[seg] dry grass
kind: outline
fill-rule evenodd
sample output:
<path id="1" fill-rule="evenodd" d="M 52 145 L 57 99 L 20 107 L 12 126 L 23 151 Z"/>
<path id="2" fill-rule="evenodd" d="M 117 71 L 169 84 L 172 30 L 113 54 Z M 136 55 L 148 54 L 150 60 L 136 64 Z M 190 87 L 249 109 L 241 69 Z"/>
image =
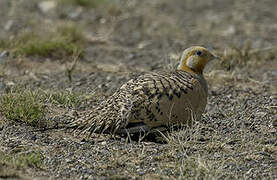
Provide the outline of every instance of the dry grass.
<path id="1" fill-rule="evenodd" d="M 273 61 L 276 57 L 276 51 L 277 47 L 257 48 L 253 48 L 252 45 L 251 41 L 246 41 L 242 47 L 240 47 L 234 46 L 230 48 L 226 48 L 223 52 L 224 53 L 219 53 L 220 58 L 221 57 L 219 65 L 223 68 L 229 71 L 233 71 L 235 68 L 248 67 L 253 67 L 258 66 L 262 64 L 267 61 Z"/>

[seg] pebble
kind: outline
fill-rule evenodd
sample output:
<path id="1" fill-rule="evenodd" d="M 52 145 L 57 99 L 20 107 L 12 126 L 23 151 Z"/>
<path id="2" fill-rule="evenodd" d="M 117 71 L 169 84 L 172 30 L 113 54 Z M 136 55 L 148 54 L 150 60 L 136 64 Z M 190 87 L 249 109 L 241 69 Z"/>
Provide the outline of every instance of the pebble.
<path id="1" fill-rule="evenodd" d="M 108 142 L 105 141 L 101 142 L 101 145 L 107 145 L 107 143 Z"/>
<path id="2" fill-rule="evenodd" d="M 50 0 L 48 1 L 42 1 L 41 4 L 40 2 L 38 6 L 41 12 L 46 13 L 47 13 L 52 10 L 56 8 L 57 4 L 57 2 L 55 1 Z"/>
<path id="3" fill-rule="evenodd" d="M 5 50 L 1 52 L 0 55 L 0 64 L 5 62 L 6 61 L 9 54 L 9 52 Z"/>
<path id="4" fill-rule="evenodd" d="M 12 20 L 8 20 L 6 24 L 4 25 L 4 29 L 5 31 L 9 31 L 12 27 L 14 25 L 14 21 Z"/>

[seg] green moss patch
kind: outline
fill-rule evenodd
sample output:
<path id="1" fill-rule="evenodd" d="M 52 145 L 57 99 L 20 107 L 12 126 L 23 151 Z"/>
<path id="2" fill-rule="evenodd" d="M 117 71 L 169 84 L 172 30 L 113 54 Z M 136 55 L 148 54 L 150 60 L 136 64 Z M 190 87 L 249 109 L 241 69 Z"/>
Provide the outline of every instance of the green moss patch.
<path id="1" fill-rule="evenodd" d="M 25 153 L 21 153 L 11 154 L 4 152 L 0 151 L 0 162 L 1 164 L 5 164 L 11 167 L 15 167 L 13 168 L 20 167 L 27 167 L 25 166 L 32 167 L 38 167 L 42 164 L 43 156 L 39 153 L 35 152 Z"/>

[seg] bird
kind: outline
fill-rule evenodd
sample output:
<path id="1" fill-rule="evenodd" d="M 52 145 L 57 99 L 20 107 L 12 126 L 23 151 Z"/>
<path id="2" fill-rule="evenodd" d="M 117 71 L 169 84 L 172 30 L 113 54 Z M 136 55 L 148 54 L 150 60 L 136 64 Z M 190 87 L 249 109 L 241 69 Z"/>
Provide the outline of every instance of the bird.
<path id="1" fill-rule="evenodd" d="M 157 129 L 167 129 L 174 126 L 191 125 L 194 120 L 199 120 L 206 107 L 208 90 L 206 81 L 203 75 L 203 71 L 205 67 L 209 62 L 218 57 L 205 48 L 200 46 L 192 46 L 183 51 L 179 64 L 175 70 L 162 71 L 146 73 L 130 80 L 125 83 L 113 94 L 94 108 L 90 110 L 83 116 L 73 122 L 70 126 L 80 130 L 84 133 L 89 133 L 89 137 L 93 133 L 103 134 L 104 133 L 116 134 L 121 133 L 130 133 L 145 132 Z"/>

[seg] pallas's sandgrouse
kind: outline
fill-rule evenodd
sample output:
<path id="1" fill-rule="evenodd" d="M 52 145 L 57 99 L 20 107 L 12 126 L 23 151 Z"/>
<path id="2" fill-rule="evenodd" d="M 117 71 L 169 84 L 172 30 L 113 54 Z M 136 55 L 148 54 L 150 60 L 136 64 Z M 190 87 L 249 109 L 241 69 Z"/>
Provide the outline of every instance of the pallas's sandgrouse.
<path id="1" fill-rule="evenodd" d="M 90 134 L 95 132 L 98 133 L 118 133 L 127 132 L 148 131 L 162 127 L 168 128 L 168 127 L 191 124 L 192 121 L 200 118 L 205 109 L 207 101 L 207 85 L 203 75 L 204 68 L 207 63 L 217 57 L 203 47 L 197 46 L 193 46 L 183 51 L 179 64 L 176 70 L 153 73 L 149 73 L 130 80 L 124 84 L 111 96 L 101 104 L 73 123 L 78 128 Z"/>

